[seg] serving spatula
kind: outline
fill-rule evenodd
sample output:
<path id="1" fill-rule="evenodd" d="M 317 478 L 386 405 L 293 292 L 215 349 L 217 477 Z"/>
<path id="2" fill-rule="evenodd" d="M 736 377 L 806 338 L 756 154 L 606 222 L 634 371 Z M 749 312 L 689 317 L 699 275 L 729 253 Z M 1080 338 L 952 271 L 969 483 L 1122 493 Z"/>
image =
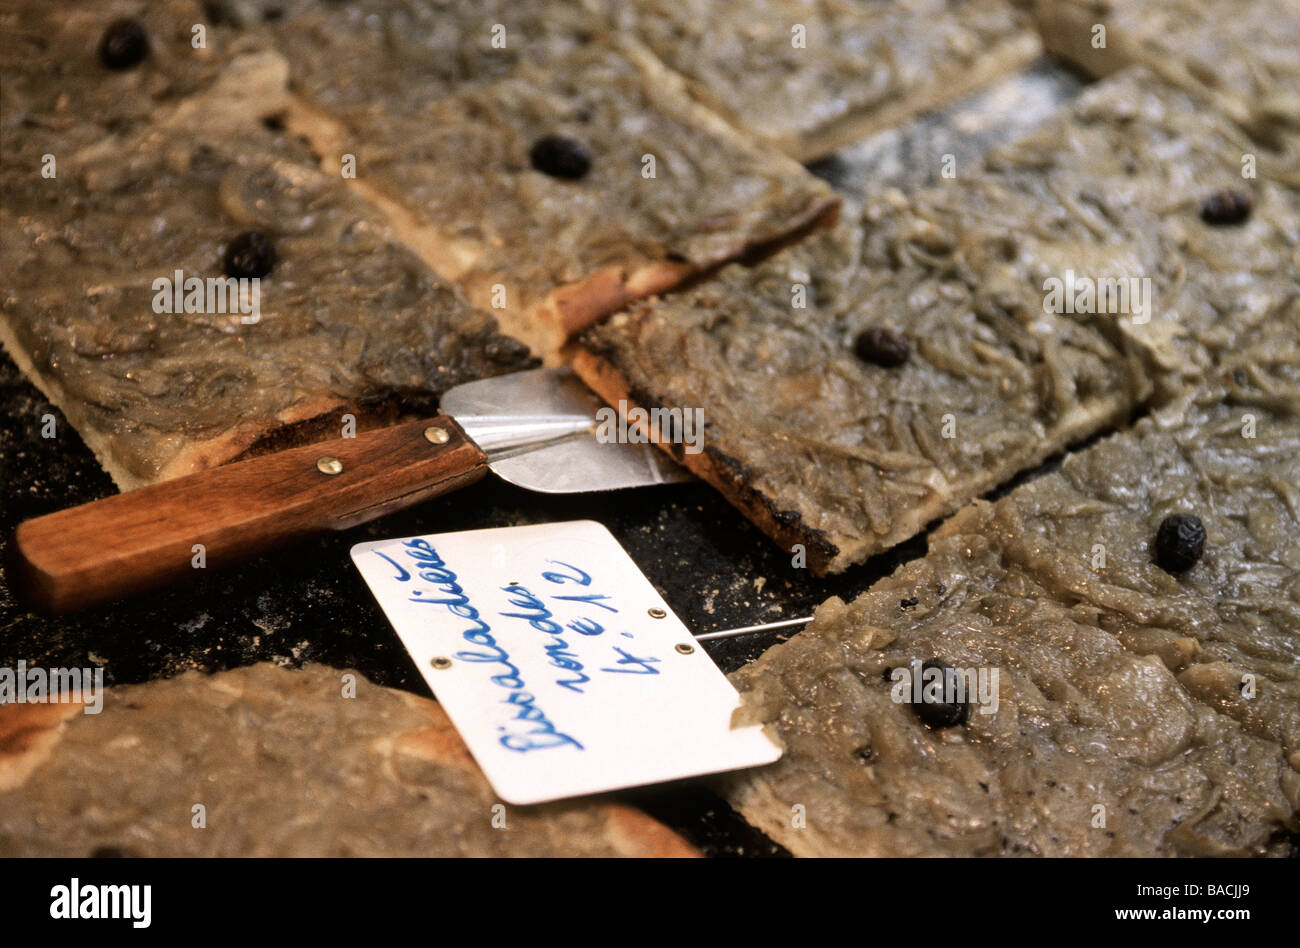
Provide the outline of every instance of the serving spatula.
<path id="1" fill-rule="evenodd" d="M 326 531 L 345 529 L 476 482 L 490 470 L 508 482 L 530 490 L 552 493 L 599 491 L 684 481 L 691 476 L 653 445 L 610 442 L 597 437 L 600 400 L 566 368 L 545 368 L 465 383 L 442 394 L 439 416 L 241 461 L 25 521 L 17 529 L 14 544 L 24 597 L 46 612 L 67 612 L 193 577 L 198 562 L 215 569 Z"/>

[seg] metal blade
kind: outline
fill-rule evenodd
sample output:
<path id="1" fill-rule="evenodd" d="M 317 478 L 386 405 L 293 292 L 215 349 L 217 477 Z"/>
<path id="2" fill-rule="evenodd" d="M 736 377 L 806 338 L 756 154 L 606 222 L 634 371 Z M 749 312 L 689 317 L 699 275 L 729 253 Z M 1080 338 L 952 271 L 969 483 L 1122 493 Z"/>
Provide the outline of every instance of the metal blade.
<path id="1" fill-rule="evenodd" d="M 529 490 L 546 493 L 565 493 L 607 490 L 691 480 L 692 475 L 653 445 L 606 443 L 597 440 L 597 412 L 604 404 L 568 368 L 543 368 L 465 383 L 445 392 L 439 408 L 454 418 L 474 442 L 487 453 L 491 470 L 504 480 Z"/>

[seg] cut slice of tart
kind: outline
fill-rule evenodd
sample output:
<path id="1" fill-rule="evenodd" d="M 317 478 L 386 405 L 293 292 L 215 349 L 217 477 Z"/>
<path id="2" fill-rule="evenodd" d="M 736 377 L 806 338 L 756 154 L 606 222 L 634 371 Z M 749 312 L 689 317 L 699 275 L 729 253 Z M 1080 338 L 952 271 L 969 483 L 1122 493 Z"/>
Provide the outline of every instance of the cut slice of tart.
<path id="1" fill-rule="evenodd" d="M 94 714 L 83 714 L 82 704 L 17 704 L 0 707 L 0 856 L 279 857 L 575 856 L 664 858 L 700 855 L 690 843 L 637 809 L 605 801 L 575 801 L 520 808 L 501 804 L 438 703 L 372 683 L 357 673 L 318 666 L 290 670 L 264 663 L 208 676 L 192 671 L 170 679 L 106 689 Z"/>
<path id="2" fill-rule="evenodd" d="M 462 285 L 473 303 L 494 309 L 505 329 L 553 360 L 566 337 L 637 298 L 669 289 L 691 276 L 827 219 L 839 204 L 829 188 L 791 160 L 758 146 L 690 98 L 677 78 L 634 42 L 594 42 L 543 65 L 525 60 L 500 81 L 465 84 L 417 109 L 390 112 L 377 96 L 366 106 L 336 108 L 328 90 L 307 88 L 290 114 L 290 126 L 310 138 L 328 170 L 355 169 L 350 184 L 387 213 L 397 232 L 437 271 Z M 291 76 L 298 69 L 290 49 Z"/>
<path id="3" fill-rule="evenodd" d="M 0 309 L 0 338 L 21 369 L 59 406 L 121 488 L 177 476 L 305 438 L 340 435 L 345 413 L 361 425 L 390 419 L 405 407 L 429 409 L 436 394 L 462 381 L 534 365 L 523 345 L 498 333 L 495 322 L 392 237 L 384 220 L 336 178 L 318 171 L 301 144 L 251 124 L 235 144 L 193 126 L 211 112 L 185 99 L 168 121 L 105 140 L 61 158 L 56 177 L 43 178 L 30 143 L 5 156 L 0 172 L 0 224 L 7 238 L 0 257 L 7 283 Z"/>
<path id="4" fill-rule="evenodd" d="M 691 290 L 634 306 L 584 335 L 575 365 L 588 383 L 614 405 L 705 411 L 703 451 L 679 456 L 786 548 L 799 544 L 813 569 L 837 571 L 919 533 L 925 525 L 1075 442 L 1122 422 L 1153 393 L 1164 403 L 1213 370 L 1215 353 L 1293 294 L 1300 239 L 1300 202 L 1292 190 L 1271 180 L 1240 177 L 1243 132 L 1184 93 L 1138 70 L 1103 81 L 1041 129 L 994 153 L 979 173 L 905 195 L 892 190 L 869 195 L 861 217 L 751 268 L 733 267 Z"/>
<path id="5" fill-rule="evenodd" d="M 1158 4 L 1136 0 L 1035 0 L 1035 14 L 1047 48 L 1095 76 L 1104 76 L 1130 65 L 1142 65 L 1165 80 L 1197 95 L 1257 137 L 1263 145 L 1281 150 L 1290 183 L 1300 185 L 1300 60 L 1295 53 L 1300 27 L 1300 10 L 1289 0 L 1167 0 Z"/>
<path id="6" fill-rule="evenodd" d="M 908 563 L 850 604 L 832 598 L 803 631 L 731 676 L 744 697 L 743 719 L 765 722 L 787 748 L 782 761 L 726 782 L 727 797 L 748 820 L 797 855 L 1288 855 L 1300 818 L 1300 647 L 1292 634 L 1300 613 L 1300 497 L 1300 418 L 1253 407 L 1254 428 L 1243 428 L 1243 407 L 1206 391 L 1066 459 L 1061 470 L 1020 486 L 1000 501 L 970 506 L 939 529 L 925 558 Z M 1196 519 L 1202 548 L 1165 549 L 1168 518 Z"/>
<path id="7" fill-rule="evenodd" d="M 722 4 L 712 0 L 637 0 L 612 6 L 613 22 L 648 46 L 671 69 L 686 77 L 692 94 L 743 130 L 801 160 L 817 158 L 908 118 L 960 98 L 1031 62 L 1042 49 L 1029 18 L 1011 0 L 976 0 L 953 5 L 942 0 L 897 0 L 887 3 L 791 0 L 742 0 Z"/>
<path id="8" fill-rule="evenodd" d="M 583 335 L 574 368 L 610 405 L 704 411 L 703 449 L 694 454 L 666 444 L 680 461 L 717 488 L 795 558 L 818 572 L 836 572 L 909 538 L 942 516 L 1079 440 L 1123 421 L 1143 398 L 1147 384 L 1141 366 L 1103 332 L 1085 322 L 1045 313 L 997 289 L 970 263 L 991 236 L 953 214 L 941 215 L 893 192 L 869 204 L 862 219 L 789 249 L 753 268 L 731 267 L 709 282 L 621 313 Z"/>

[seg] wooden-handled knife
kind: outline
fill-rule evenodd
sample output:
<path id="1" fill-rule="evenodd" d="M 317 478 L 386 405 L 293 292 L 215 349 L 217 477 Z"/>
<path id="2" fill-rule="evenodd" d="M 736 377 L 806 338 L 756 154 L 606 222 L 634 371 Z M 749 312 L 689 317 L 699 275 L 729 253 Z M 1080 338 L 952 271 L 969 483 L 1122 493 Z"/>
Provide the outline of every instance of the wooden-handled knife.
<path id="1" fill-rule="evenodd" d="M 439 416 L 238 462 L 25 521 L 17 529 L 14 543 L 21 595 L 46 612 L 68 612 L 194 577 L 199 563 L 217 569 L 319 533 L 347 528 L 474 483 L 490 471 L 526 489 L 551 493 L 605 490 L 682 481 L 691 476 L 653 445 L 621 443 L 597 437 L 600 402 L 568 369 L 540 369 L 466 383 L 443 393 Z"/>

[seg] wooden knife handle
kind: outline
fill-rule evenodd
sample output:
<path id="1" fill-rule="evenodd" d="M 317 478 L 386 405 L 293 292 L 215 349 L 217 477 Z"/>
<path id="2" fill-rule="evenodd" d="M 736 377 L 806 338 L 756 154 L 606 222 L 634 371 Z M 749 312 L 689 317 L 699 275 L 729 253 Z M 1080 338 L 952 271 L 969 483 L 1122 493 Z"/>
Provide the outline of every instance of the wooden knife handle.
<path id="1" fill-rule="evenodd" d="M 25 521 L 17 528 L 14 545 L 20 578 L 18 588 L 35 606 L 49 612 L 67 612 L 195 576 L 204 568 L 219 568 L 311 535 L 346 528 L 477 481 L 487 472 L 487 457 L 448 416 L 440 416 L 238 462 Z"/>

